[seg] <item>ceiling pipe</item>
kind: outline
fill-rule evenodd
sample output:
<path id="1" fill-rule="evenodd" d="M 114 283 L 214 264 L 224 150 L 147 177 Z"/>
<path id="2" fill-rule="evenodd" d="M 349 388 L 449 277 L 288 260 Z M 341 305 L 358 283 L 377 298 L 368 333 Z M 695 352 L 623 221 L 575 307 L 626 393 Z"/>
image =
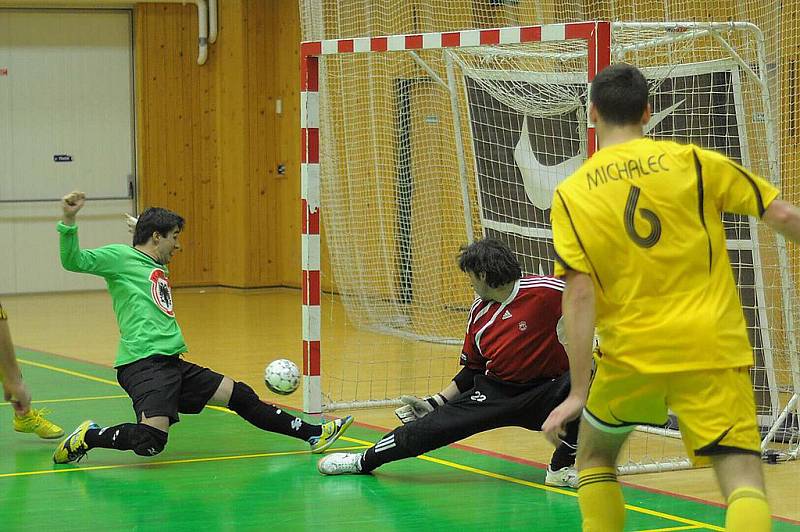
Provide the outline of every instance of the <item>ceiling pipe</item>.
<path id="1" fill-rule="evenodd" d="M 208 57 L 208 45 L 216 42 L 218 35 L 218 0 L 44 0 L 42 4 L 47 4 L 71 6 L 87 6 L 130 5 L 140 3 L 176 3 L 184 5 L 192 3 L 196 6 L 198 17 L 198 51 L 197 64 L 204 65 Z M 0 0 L 0 6 L 18 7 L 21 3 L 8 0 Z"/>
<path id="2" fill-rule="evenodd" d="M 204 65 L 208 57 L 208 44 L 216 41 L 217 33 L 217 10 L 216 8 L 217 0 L 210 0 L 214 6 L 214 15 L 210 17 L 209 4 L 209 0 L 147 0 L 145 1 L 156 3 L 179 3 L 183 5 L 190 3 L 196 4 L 198 18 L 198 49 L 197 65 Z M 210 18 L 213 18 L 213 41 L 209 37 L 209 30 Z M 144 2 L 145 0 L 136 0 L 138 2 Z"/>
<path id="3" fill-rule="evenodd" d="M 209 0 L 208 8 L 209 18 L 209 32 L 208 41 L 210 45 L 216 42 L 218 33 L 218 8 L 217 6 L 218 0 Z"/>
<path id="4" fill-rule="evenodd" d="M 194 0 L 195 5 L 197 6 L 198 18 L 198 43 L 199 49 L 197 61 L 198 65 L 204 65 L 207 59 L 208 55 L 209 29 L 209 9 L 207 0 Z M 216 35 L 213 39 L 216 40 Z"/>

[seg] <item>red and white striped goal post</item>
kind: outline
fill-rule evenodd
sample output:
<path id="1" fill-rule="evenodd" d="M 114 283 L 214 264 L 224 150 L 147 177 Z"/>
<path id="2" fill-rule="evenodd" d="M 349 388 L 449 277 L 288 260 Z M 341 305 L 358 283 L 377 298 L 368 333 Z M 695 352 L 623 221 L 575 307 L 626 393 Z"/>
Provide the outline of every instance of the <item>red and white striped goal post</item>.
<path id="1" fill-rule="evenodd" d="M 607 21 L 585 22 L 443 32 L 340 39 L 302 42 L 300 46 L 301 66 L 300 118 L 301 122 L 301 197 L 302 219 L 301 227 L 302 299 L 303 408 L 306 413 L 318 414 L 323 410 L 321 380 L 321 344 L 320 199 L 320 134 L 319 59 L 324 56 L 342 54 L 374 53 L 471 47 L 553 41 L 582 40 L 587 43 L 587 83 L 591 83 L 597 73 L 610 63 L 611 23 Z M 588 128 L 588 153 L 594 153 L 596 143 L 594 127 L 590 124 Z"/>

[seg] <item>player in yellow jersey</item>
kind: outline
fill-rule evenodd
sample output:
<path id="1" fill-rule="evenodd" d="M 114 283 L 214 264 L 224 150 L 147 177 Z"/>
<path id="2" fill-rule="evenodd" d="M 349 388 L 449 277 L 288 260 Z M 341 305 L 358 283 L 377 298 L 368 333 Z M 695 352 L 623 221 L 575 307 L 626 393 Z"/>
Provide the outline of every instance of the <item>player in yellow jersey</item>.
<path id="1" fill-rule="evenodd" d="M 549 417 L 542 429 L 551 439 L 563 431 L 566 423 L 582 414 L 578 447 L 579 499 L 585 531 L 621 532 L 624 521 L 624 502 L 614 469 L 620 448 L 636 424 L 665 424 L 669 408 L 677 414 L 685 447 L 695 464 L 711 461 L 727 503 L 726 530 L 754 532 L 770 530 L 770 516 L 765 494 L 753 392 L 749 372 L 754 358 L 727 253 L 721 217 L 722 211 L 755 216 L 793 241 L 800 241 L 800 210 L 778 198 L 778 189 L 724 156 L 695 146 L 644 138 L 642 128 L 650 119 L 647 81 L 635 67 L 621 63 L 604 69 L 592 82 L 589 113 L 595 125 L 601 150 L 556 188 L 551 214 L 557 263 L 556 274 L 566 280 L 563 305 L 572 380 L 571 394 Z M 589 390 L 595 321 L 600 342 L 596 371 Z"/>

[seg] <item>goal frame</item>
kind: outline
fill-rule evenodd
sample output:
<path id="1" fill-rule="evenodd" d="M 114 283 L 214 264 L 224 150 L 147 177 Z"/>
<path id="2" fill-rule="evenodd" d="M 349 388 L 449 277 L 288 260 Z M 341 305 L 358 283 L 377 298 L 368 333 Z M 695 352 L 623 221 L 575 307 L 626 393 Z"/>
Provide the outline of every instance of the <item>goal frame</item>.
<path id="1" fill-rule="evenodd" d="M 587 46 L 587 85 L 589 86 L 597 73 L 611 63 L 611 21 L 589 21 L 584 22 L 399 35 L 338 39 L 301 42 L 300 49 L 301 191 L 302 335 L 303 383 L 303 411 L 309 414 L 319 414 L 323 412 L 321 377 L 321 324 L 320 179 L 320 91 L 319 58 L 328 55 L 378 52 L 409 51 L 551 41 L 584 40 Z M 587 125 L 587 153 L 590 157 L 597 148 L 594 124 Z"/>
<path id="2" fill-rule="evenodd" d="M 612 50 L 612 32 L 618 29 L 662 29 L 672 34 L 665 42 L 679 42 L 702 35 L 710 37 L 731 55 L 730 60 L 739 66 L 743 74 L 755 80 L 760 87 L 766 128 L 767 176 L 774 184 L 780 185 L 780 156 L 767 79 L 768 67 L 765 61 L 764 37 L 758 26 L 745 22 L 627 22 L 590 21 L 584 22 L 355 38 L 303 42 L 300 46 L 301 58 L 301 151 L 302 327 L 303 381 L 303 409 L 308 414 L 321 414 L 324 409 L 321 376 L 321 350 L 320 155 L 320 58 L 329 55 L 380 52 L 413 52 L 421 50 L 470 48 L 480 46 L 578 40 L 584 41 L 586 46 L 586 73 L 587 95 L 596 74 L 612 62 L 612 56 L 622 52 Z M 781 305 L 787 338 L 792 385 L 789 399 L 782 405 L 775 400 L 776 389 L 773 365 L 766 368 L 772 403 L 764 426 L 768 428 L 761 443 L 763 453 L 791 414 L 796 414 L 799 401 L 800 373 L 793 315 L 785 299 Z M 728 30 L 745 31 L 754 39 L 758 50 L 755 64 L 742 59 L 722 35 Z M 785 293 L 794 294 L 785 240 L 777 234 L 775 240 L 781 285 Z M 692 466 L 684 459 L 677 462 L 620 466 L 620 473 L 639 473 L 688 468 Z M 588 119 L 586 129 L 586 155 L 591 156 L 596 150 L 595 126 Z M 675 438 L 680 436 L 677 430 L 640 426 L 639 431 Z M 779 453 L 782 459 L 795 459 L 800 452 L 800 442 L 793 439 L 788 451 Z M 627 46 L 625 51 L 643 49 L 663 41 L 656 39 Z M 369 406 L 387 406 L 397 403 L 392 400 L 369 400 Z M 763 287 L 757 278 L 758 300 L 763 301 Z M 759 233 L 750 219 L 751 234 L 756 241 Z M 759 261 L 758 242 L 754 250 L 754 260 Z M 765 345 L 765 356 L 771 357 L 771 348 Z"/>

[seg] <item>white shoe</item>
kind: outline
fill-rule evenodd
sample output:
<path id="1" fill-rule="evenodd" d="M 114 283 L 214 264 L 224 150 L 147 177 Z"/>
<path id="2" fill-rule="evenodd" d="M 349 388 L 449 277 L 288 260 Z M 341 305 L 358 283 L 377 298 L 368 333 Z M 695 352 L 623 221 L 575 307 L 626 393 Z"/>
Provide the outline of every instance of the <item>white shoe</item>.
<path id="1" fill-rule="evenodd" d="M 544 484 L 548 486 L 578 488 L 578 474 L 576 469 L 570 465 L 553 472 L 548 465 Z"/>
<path id="2" fill-rule="evenodd" d="M 319 460 L 317 465 L 319 472 L 326 475 L 357 474 L 361 472 L 360 465 L 361 453 L 332 453 Z"/>

